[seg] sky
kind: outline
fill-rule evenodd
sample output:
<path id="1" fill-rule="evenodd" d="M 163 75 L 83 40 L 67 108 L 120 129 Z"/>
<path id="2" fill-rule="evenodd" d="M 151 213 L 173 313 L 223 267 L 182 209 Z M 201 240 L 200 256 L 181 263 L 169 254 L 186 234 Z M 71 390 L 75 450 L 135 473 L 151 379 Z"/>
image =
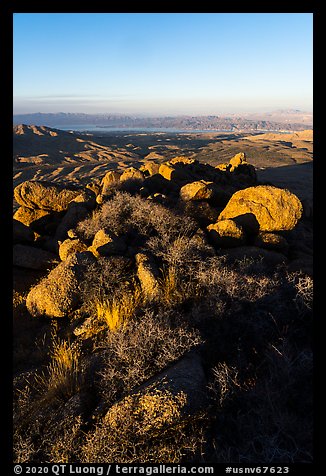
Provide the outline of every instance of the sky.
<path id="1" fill-rule="evenodd" d="M 155 115 L 196 114 L 212 114 L 269 111 L 280 109 L 298 109 L 312 112 L 313 34 L 313 13 L 54 13 L 15 13 L 14 18 L 13 59 L 14 113 L 54 112 L 111 113 Z"/>

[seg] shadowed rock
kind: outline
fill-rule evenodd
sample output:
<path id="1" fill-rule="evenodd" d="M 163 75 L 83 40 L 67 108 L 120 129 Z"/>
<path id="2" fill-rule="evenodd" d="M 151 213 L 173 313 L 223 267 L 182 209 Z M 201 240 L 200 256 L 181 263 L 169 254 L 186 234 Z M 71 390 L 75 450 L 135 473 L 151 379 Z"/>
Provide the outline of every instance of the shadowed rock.
<path id="1" fill-rule="evenodd" d="M 269 250 L 274 250 L 286 254 L 288 250 L 289 246 L 287 240 L 283 237 L 275 233 L 264 232 L 260 232 L 255 238 L 252 245 Z"/>
<path id="2" fill-rule="evenodd" d="M 235 222 L 235 223 L 243 228 L 245 232 L 248 236 L 257 235 L 259 231 L 260 226 L 258 221 L 253 213 L 244 213 L 246 214 L 239 215 L 231 219 Z"/>
<path id="3" fill-rule="evenodd" d="M 79 203 L 71 202 L 66 213 L 65 214 L 57 228 L 55 234 L 55 239 L 58 241 L 63 241 L 67 238 L 69 230 L 75 228 L 79 222 L 85 219 L 89 215 L 89 210 L 85 207 L 83 203 Z"/>
<path id="4" fill-rule="evenodd" d="M 207 393 L 206 389 L 207 381 L 203 369 L 201 357 L 196 352 L 190 352 L 176 363 L 159 374 L 149 380 L 144 384 L 139 387 L 132 393 L 145 392 L 151 388 L 163 391 L 168 391 L 175 396 L 183 392 L 186 397 L 186 403 L 182 410 L 182 416 L 193 415 L 206 406 L 207 402 Z"/>
<path id="5" fill-rule="evenodd" d="M 250 213 L 254 214 L 260 226 L 260 231 L 273 231 L 290 230 L 294 228 L 302 214 L 302 205 L 299 199 L 293 194 L 287 190 L 265 185 L 251 187 L 238 191 L 233 195 L 225 208 L 219 216 L 219 219 L 227 219 L 236 217 L 243 214 Z"/>
<path id="6" fill-rule="evenodd" d="M 52 267 L 59 262 L 58 261 L 57 257 L 54 253 L 27 245 L 17 244 L 13 246 L 13 265 L 26 268 L 37 270 L 46 270 Z"/>
<path id="7" fill-rule="evenodd" d="M 160 431 L 177 424 L 185 418 L 191 417 L 204 409 L 208 402 L 206 387 L 207 383 L 200 358 L 197 354 L 189 353 L 178 362 L 141 386 L 135 389 L 132 393 L 115 404 L 105 414 L 104 419 L 110 426 L 113 431 L 118 431 L 125 422 L 128 414 L 128 419 L 133 418 L 136 424 L 131 430 L 137 433 L 142 432 L 146 423 L 146 433 Z M 141 415 L 143 425 L 139 425 L 139 419 Z"/>
<path id="8" fill-rule="evenodd" d="M 34 240 L 34 232 L 27 226 L 19 221 L 18 221 L 14 219 L 13 222 L 13 239 L 14 243 L 18 243 L 33 242 Z"/>

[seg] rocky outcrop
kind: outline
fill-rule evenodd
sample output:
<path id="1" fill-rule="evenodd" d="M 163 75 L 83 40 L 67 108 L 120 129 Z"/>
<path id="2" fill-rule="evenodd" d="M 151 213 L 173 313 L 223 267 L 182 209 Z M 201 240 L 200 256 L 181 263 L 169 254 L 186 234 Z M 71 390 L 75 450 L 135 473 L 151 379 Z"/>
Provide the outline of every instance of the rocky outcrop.
<path id="1" fill-rule="evenodd" d="M 157 163 L 153 161 L 147 161 L 141 166 L 139 170 L 143 172 L 146 176 L 147 175 L 151 176 L 159 173 L 160 164 Z"/>
<path id="2" fill-rule="evenodd" d="M 260 231 L 271 231 L 292 230 L 300 219 L 302 214 L 302 205 L 299 199 L 292 193 L 285 189 L 281 189 L 273 186 L 259 185 L 260 186 L 251 187 L 238 191 L 233 195 L 225 208 L 219 216 L 219 219 L 225 219 L 234 218 L 242 214 L 251 213 L 256 217 L 260 227 Z"/>
<path id="3" fill-rule="evenodd" d="M 60 222 L 64 212 L 51 212 L 44 210 L 38 209 L 34 209 L 22 206 L 17 209 L 14 215 L 14 219 L 20 222 L 29 227 L 34 231 L 40 234 L 49 234 L 54 231 Z"/>

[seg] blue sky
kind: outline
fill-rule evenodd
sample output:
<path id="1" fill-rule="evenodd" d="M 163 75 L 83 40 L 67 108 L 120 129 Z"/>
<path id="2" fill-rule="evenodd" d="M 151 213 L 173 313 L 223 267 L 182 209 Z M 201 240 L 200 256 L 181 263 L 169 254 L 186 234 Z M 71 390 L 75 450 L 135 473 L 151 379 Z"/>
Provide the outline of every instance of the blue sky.
<path id="1" fill-rule="evenodd" d="M 263 111 L 288 108 L 312 111 L 312 31 L 313 15 L 308 13 L 147 13 L 66 13 L 19 13 L 14 15 L 14 113 L 47 112 L 58 112 L 166 114 L 210 114 Z"/>

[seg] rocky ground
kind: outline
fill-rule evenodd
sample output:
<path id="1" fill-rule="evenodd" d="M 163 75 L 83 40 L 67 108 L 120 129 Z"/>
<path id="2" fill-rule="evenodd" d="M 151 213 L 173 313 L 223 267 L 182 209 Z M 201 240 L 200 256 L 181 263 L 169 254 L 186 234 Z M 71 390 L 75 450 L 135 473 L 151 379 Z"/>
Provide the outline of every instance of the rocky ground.
<path id="1" fill-rule="evenodd" d="M 194 153 L 178 156 L 172 148 L 168 159 L 151 155 L 123 166 L 89 170 L 86 181 L 45 180 L 47 169 L 25 181 L 27 168 L 16 172 L 14 227 L 14 449 L 16 462 L 185 462 L 283 463 L 312 461 L 312 361 L 311 338 L 312 300 L 312 190 L 294 181 L 291 167 L 308 177 L 310 163 L 278 167 L 268 176 L 251 163 L 243 151 L 214 164 L 198 160 Z M 293 181 L 285 184 L 285 169 Z"/>

